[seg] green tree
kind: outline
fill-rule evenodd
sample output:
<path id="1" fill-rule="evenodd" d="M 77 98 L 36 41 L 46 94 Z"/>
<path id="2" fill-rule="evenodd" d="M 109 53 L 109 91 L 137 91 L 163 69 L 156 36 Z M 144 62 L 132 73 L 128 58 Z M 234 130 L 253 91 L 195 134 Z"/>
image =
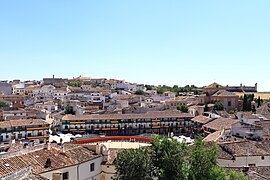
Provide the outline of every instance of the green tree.
<path id="1" fill-rule="evenodd" d="M 257 100 L 257 107 L 260 107 L 261 105 L 261 100 L 260 95 Z"/>
<path id="2" fill-rule="evenodd" d="M 200 135 L 196 140 L 190 151 L 186 144 L 177 142 L 175 139 L 164 137 L 154 136 L 152 141 L 150 149 L 142 148 L 125 150 L 119 153 L 116 162 L 116 174 L 115 179 L 120 180 L 146 180 L 156 178 L 163 180 L 203 180 L 226 180 L 228 176 L 232 180 L 248 180 L 242 173 L 238 173 L 234 171 L 229 172 L 231 173 L 227 176 L 225 169 L 219 166 L 217 162 L 217 146 L 213 144 L 208 144 L 202 141 L 202 137 Z"/>
<path id="3" fill-rule="evenodd" d="M 214 178 L 211 180 L 224 180 L 228 179 L 226 177 L 227 175 L 225 169 L 221 167 L 217 166 L 216 166 L 214 167 L 213 168 L 211 173 L 211 177 Z"/>
<path id="4" fill-rule="evenodd" d="M 115 179 L 118 180 L 152 180 L 153 174 L 153 167 L 150 154 L 146 148 L 141 148 L 137 149 L 127 149 L 120 152 L 117 157 L 115 166 L 116 168 L 116 172 Z"/>
<path id="5" fill-rule="evenodd" d="M 209 109 L 208 104 L 205 104 L 204 111 L 205 112 L 209 111 Z"/>
<path id="6" fill-rule="evenodd" d="M 178 110 L 182 112 L 187 113 L 188 111 L 188 107 L 185 105 L 180 105 L 182 106 L 178 106 L 177 109 Z"/>
<path id="7" fill-rule="evenodd" d="M 214 109 L 217 110 L 224 110 L 224 105 L 220 102 L 216 102 L 214 106 Z"/>
<path id="8" fill-rule="evenodd" d="M 145 85 L 146 90 L 152 90 L 153 89 L 151 85 Z"/>
<path id="9" fill-rule="evenodd" d="M 143 95 L 144 93 L 144 91 L 142 90 L 138 90 L 134 93 L 137 95 Z"/>
<path id="10" fill-rule="evenodd" d="M 68 82 L 68 85 L 74 87 L 80 87 L 84 84 L 83 83 L 79 81 L 74 81 L 76 82 Z"/>
<path id="11" fill-rule="evenodd" d="M 243 111 L 252 111 L 252 102 L 254 99 L 254 94 L 244 94 L 243 103 Z"/>
<path id="12" fill-rule="evenodd" d="M 6 102 L 0 101 L 0 108 L 6 107 L 10 107 L 9 106 Z"/>
<path id="13" fill-rule="evenodd" d="M 224 173 L 217 173 L 221 170 L 217 169 L 218 166 L 217 161 L 217 147 L 213 145 L 207 148 L 205 142 L 202 141 L 202 137 L 200 136 L 195 140 L 194 147 L 192 147 L 191 154 L 189 158 L 189 167 L 190 165 L 189 172 L 189 179 L 192 180 L 199 180 L 197 179 L 204 180 L 212 180 L 216 179 L 217 174 L 221 174 L 222 175 Z"/>
<path id="14" fill-rule="evenodd" d="M 239 172 L 231 171 L 230 174 L 230 180 L 247 180 L 247 176 L 246 178 L 243 173 Z"/>
<path id="15" fill-rule="evenodd" d="M 70 114 L 74 115 L 75 113 L 72 106 L 68 105 L 67 106 L 64 113 L 66 114 Z"/>
<path id="16" fill-rule="evenodd" d="M 153 139 L 152 144 L 152 149 L 153 153 L 152 155 L 153 163 L 156 168 L 158 172 L 157 175 L 158 179 L 163 180 L 174 180 L 185 179 L 187 170 L 185 159 L 184 159 L 187 154 L 188 150 L 186 144 L 177 142 L 175 139 L 167 138 L 168 137 L 160 138 L 159 136 L 155 136 Z"/>

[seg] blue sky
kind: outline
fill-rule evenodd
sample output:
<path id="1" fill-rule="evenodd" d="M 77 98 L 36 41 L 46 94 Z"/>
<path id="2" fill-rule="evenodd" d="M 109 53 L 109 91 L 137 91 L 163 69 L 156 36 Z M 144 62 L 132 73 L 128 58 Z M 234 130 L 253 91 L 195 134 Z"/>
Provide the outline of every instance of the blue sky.
<path id="1" fill-rule="evenodd" d="M 149 84 L 156 84 L 179 85 L 194 84 L 200 86 L 207 85 L 215 81 L 223 85 L 238 85 L 242 83 L 248 85 L 253 85 L 257 82 L 260 91 L 270 91 L 268 76 L 270 61 L 270 10 L 270 1 L 239 0 L 213 1 L 190 0 L 186 1 L 173 0 L 167 1 L 151 0 L 121 1 L 117 0 L 89 1 L 49 0 L 43 1 L 29 0 L 23 1 L 19 0 L 7 1 L 2 0 L 0 6 L 0 79 L 41 79 L 45 77 L 50 77 L 54 74 L 58 77 L 75 77 L 81 75 L 95 77 L 100 77 L 124 79 L 128 81 Z"/>

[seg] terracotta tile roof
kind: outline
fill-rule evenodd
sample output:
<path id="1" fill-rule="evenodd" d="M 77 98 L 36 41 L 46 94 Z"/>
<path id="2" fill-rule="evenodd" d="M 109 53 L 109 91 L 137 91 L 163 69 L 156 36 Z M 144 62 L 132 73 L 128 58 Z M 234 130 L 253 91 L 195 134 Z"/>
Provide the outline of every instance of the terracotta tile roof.
<path id="1" fill-rule="evenodd" d="M 215 82 L 205 87 L 205 89 L 212 89 L 221 88 L 225 88 L 225 87 Z"/>
<path id="2" fill-rule="evenodd" d="M 218 141 L 221 136 L 222 131 L 216 131 L 216 132 L 209 134 L 205 139 L 204 137 L 203 141 L 210 142 L 214 142 Z"/>
<path id="3" fill-rule="evenodd" d="M 205 124 L 211 121 L 212 119 L 202 115 L 198 115 L 200 116 L 197 116 L 192 119 L 191 120 L 191 121 L 198 122 L 204 124 Z"/>
<path id="4" fill-rule="evenodd" d="M 263 156 L 270 155 L 270 142 L 265 141 L 265 142 L 248 141 L 247 139 L 247 141 L 235 142 L 229 142 L 222 143 L 218 145 L 221 150 L 228 154 L 231 156 L 235 157 L 244 156 Z M 223 157 L 224 154 L 219 154 L 219 158 L 223 159 L 228 157 Z"/>
<path id="5" fill-rule="evenodd" d="M 52 101 L 45 101 L 47 102 L 37 103 L 35 104 L 38 105 L 42 105 L 40 106 L 45 105 L 53 105 L 54 106 L 58 104 Z"/>
<path id="6" fill-rule="evenodd" d="M 4 159 L 0 159 L 0 177 L 2 177 L 13 173 L 19 170 L 30 166 L 30 165 L 23 160 L 21 156 L 17 156 L 13 157 Z"/>
<path id="7" fill-rule="evenodd" d="M 0 128 L 2 129 L 7 128 L 11 128 L 11 126 L 10 121 L 1 121 L 0 124 Z"/>
<path id="8" fill-rule="evenodd" d="M 214 94 L 211 96 L 215 96 L 224 97 L 224 96 L 231 97 L 238 97 L 235 93 L 224 90 L 220 90 L 218 91 Z"/>
<path id="9" fill-rule="evenodd" d="M 202 126 L 204 127 L 212 129 L 217 131 L 225 129 L 231 128 L 232 125 L 240 121 L 238 120 L 226 118 L 219 118 L 217 119 L 216 119 Z"/>
<path id="10" fill-rule="evenodd" d="M 90 160 L 100 157 L 102 155 L 95 155 L 93 151 L 92 151 L 87 148 L 80 145 L 67 144 L 63 146 L 63 150 L 56 148 L 52 147 L 50 150 L 46 149 L 41 150 L 25 154 L 18 156 L 2 159 L 0 159 L 0 177 L 11 173 L 17 170 L 17 169 L 21 169 L 26 167 L 31 166 L 34 174 L 39 174 L 58 169 L 78 164 Z M 51 162 L 51 167 L 45 167 L 46 162 L 49 158 Z M 8 168 L 6 164 L 10 165 Z"/>
<path id="11" fill-rule="evenodd" d="M 256 109 L 257 114 L 266 115 L 270 115 L 270 103 L 266 103 L 264 104 L 260 107 Z"/>
<path id="12" fill-rule="evenodd" d="M 222 146 L 219 146 L 218 144 L 218 159 L 224 159 L 233 160 L 234 156 L 229 152 L 228 152 L 225 147 L 223 150 Z"/>
<path id="13" fill-rule="evenodd" d="M 167 117 L 172 118 L 190 118 L 194 117 L 190 114 L 188 113 L 180 113 L 182 112 L 175 110 L 171 110 L 173 111 L 155 111 L 142 114 L 104 114 L 96 115 L 98 114 L 88 115 L 66 115 L 61 119 L 64 120 L 99 120 L 120 119 L 135 119 L 154 118 L 163 118 Z"/>
<path id="14" fill-rule="evenodd" d="M 18 120 L 10 120 L 10 123 L 12 127 L 21 126 L 27 126 L 42 125 L 50 125 L 46 122 L 44 121 L 46 120 L 40 119 L 22 119 Z"/>

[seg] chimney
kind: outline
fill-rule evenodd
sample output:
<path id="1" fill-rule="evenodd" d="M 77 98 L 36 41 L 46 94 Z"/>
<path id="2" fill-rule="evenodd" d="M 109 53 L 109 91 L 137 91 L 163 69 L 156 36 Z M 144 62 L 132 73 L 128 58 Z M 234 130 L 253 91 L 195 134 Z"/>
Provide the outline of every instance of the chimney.
<path id="1" fill-rule="evenodd" d="M 50 152 L 51 148 L 51 143 L 49 141 L 47 145 L 47 150 L 49 150 Z"/>
<path id="2" fill-rule="evenodd" d="M 47 158 L 44 168 L 48 168 L 51 167 L 51 162 L 50 158 Z"/>

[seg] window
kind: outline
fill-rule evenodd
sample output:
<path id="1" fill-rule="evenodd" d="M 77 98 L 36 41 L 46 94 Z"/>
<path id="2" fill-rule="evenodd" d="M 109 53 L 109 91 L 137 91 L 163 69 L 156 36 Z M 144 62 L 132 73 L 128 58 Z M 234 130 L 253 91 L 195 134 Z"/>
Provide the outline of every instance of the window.
<path id="1" fill-rule="evenodd" d="M 92 163 L 90 165 L 90 172 L 93 172 L 95 169 L 95 165 L 96 164 Z"/>
<path id="2" fill-rule="evenodd" d="M 231 106 L 231 101 L 228 101 L 228 106 Z"/>
<path id="3" fill-rule="evenodd" d="M 9 135 L 6 135 L 6 139 L 10 138 L 9 137 Z"/>
<path id="4" fill-rule="evenodd" d="M 65 180 L 68 180 L 69 178 L 69 172 L 65 172 L 65 174 L 64 172 L 62 176 L 63 178 L 61 179 Z"/>
<path id="5" fill-rule="evenodd" d="M 265 159 L 264 156 L 261 156 L 261 160 L 264 160 Z"/>

